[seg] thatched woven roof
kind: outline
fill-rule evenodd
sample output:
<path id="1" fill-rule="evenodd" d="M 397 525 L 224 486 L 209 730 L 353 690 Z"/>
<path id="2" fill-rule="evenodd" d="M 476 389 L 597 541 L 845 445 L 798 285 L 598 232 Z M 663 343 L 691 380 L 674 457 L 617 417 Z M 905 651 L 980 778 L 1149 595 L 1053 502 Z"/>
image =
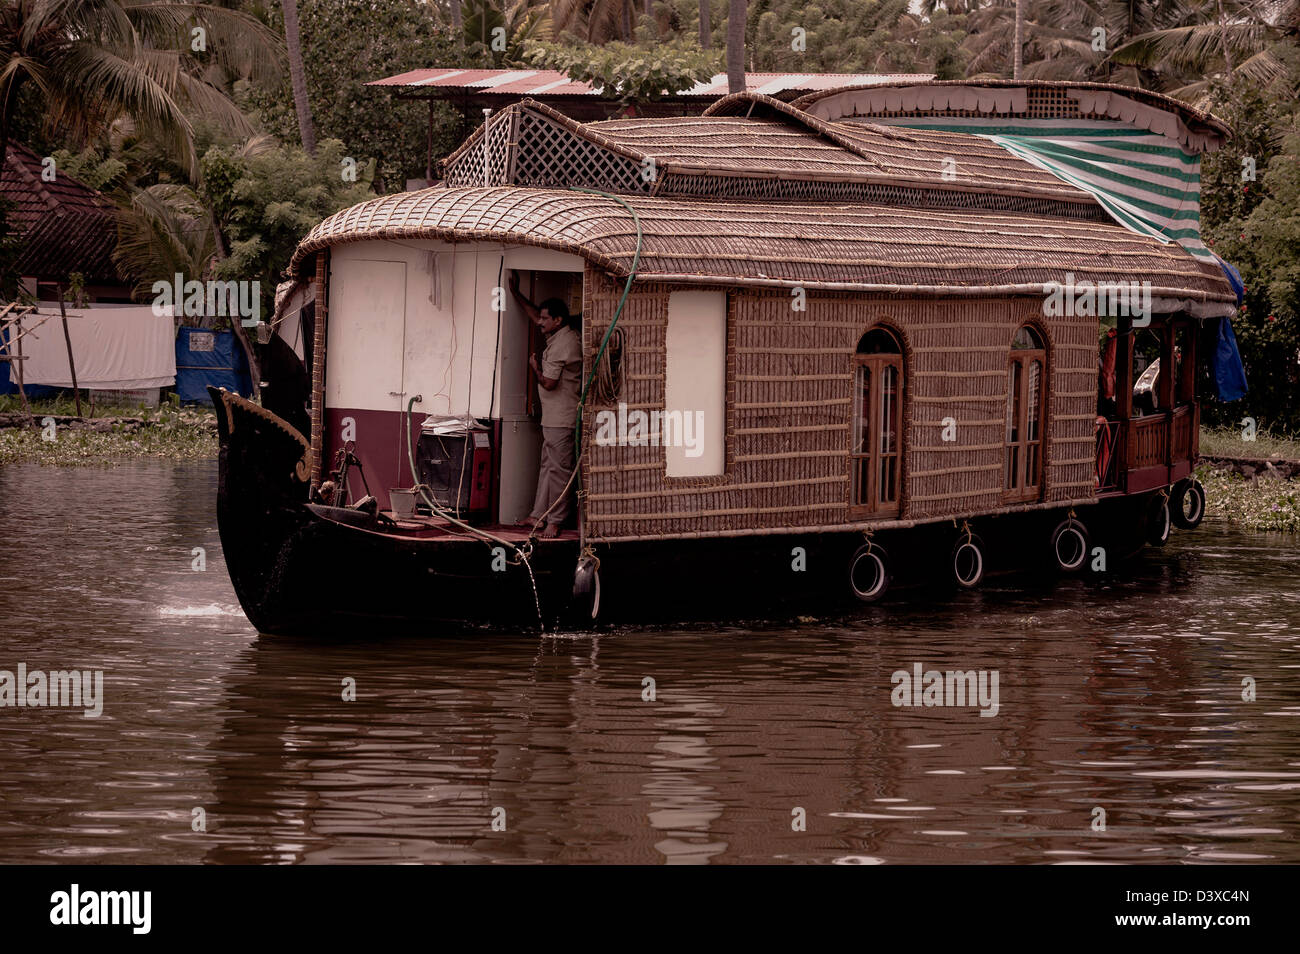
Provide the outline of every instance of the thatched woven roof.
<path id="1" fill-rule="evenodd" d="M 1046 281 L 1151 281 L 1154 296 L 1224 303 L 1235 299 L 1217 266 L 1196 261 L 1177 245 L 1165 245 L 1112 224 L 977 210 L 934 211 L 886 206 L 708 200 L 637 196 L 625 200 L 637 211 L 644 236 L 639 279 L 732 285 L 760 285 L 929 294 L 1035 294 Z M 628 274 L 637 238 L 633 220 L 620 204 L 606 197 L 565 190 L 506 187 L 436 188 L 381 197 L 337 213 L 316 226 L 297 248 L 290 268 L 296 272 L 313 253 L 333 245 L 374 239 L 480 241 L 539 246 L 574 253 L 616 276 Z"/>
<path id="2" fill-rule="evenodd" d="M 764 117 L 716 116 L 629 119 L 582 124 L 530 99 L 500 112 L 441 163 L 449 184 L 560 186 L 579 185 L 622 193 L 822 199 L 874 199 L 909 205 L 999 207 L 983 200 L 984 195 L 1046 202 L 1038 212 L 1089 215 L 1093 197 L 986 140 L 951 132 L 899 129 L 868 123 L 830 124 L 765 95 L 750 93 L 743 102 L 763 106 Z M 865 188 L 896 190 L 888 195 Z"/>
<path id="3" fill-rule="evenodd" d="M 882 116 L 900 113 L 919 115 L 997 115 L 1036 118 L 1092 118 L 1125 122 L 1167 135 L 1197 153 L 1220 147 L 1232 129 L 1214 115 L 1155 91 L 1109 84 L 1071 81 L 977 80 L 926 81 L 904 80 L 871 87 L 849 87 L 819 91 L 797 99 L 787 107 L 808 112 L 822 120 L 835 121 L 848 116 Z M 706 112 L 721 116 L 750 110 L 746 92 L 714 102 Z"/>
<path id="4" fill-rule="evenodd" d="M 723 116 L 706 116 L 641 120 L 614 120 L 590 124 L 589 129 L 645 156 L 654 156 L 663 170 L 720 175 L 731 174 L 780 178 L 843 179 L 866 182 L 883 180 L 928 189 L 1004 192 L 1020 195 L 1034 194 L 1069 201 L 1088 202 L 1087 195 L 1043 170 L 1013 156 L 992 142 L 958 133 L 895 129 L 871 124 L 847 125 L 793 123 L 776 119 Z M 946 160 L 953 162 L 949 180 L 944 177 Z"/>

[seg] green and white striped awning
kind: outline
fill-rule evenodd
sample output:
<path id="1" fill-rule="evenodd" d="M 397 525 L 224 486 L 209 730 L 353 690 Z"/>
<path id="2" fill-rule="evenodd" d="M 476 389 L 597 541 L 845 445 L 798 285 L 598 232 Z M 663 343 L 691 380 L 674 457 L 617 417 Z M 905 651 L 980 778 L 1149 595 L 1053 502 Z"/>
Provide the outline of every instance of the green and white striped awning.
<path id="1" fill-rule="evenodd" d="M 1218 261 L 1201 240 L 1199 220 L 1200 158 L 1167 137 L 1112 122 L 1063 119 L 1050 120 L 959 118 L 899 118 L 887 119 L 890 125 L 968 133 L 990 139 L 1020 158 L 1093 195 L 1118 223 L 1134 232 L 1181 245 L 1199 260 Z"/>

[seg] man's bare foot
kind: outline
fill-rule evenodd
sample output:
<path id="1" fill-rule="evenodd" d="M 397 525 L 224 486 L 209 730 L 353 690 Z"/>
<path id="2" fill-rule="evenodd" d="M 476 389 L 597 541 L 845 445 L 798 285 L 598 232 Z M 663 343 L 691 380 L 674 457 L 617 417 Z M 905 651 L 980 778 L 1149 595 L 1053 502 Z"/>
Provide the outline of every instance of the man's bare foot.
<path id="1" fill-rule="evenodd" d="M 542 531 L 539 538 L 546 539 L 553 539 L 558 537 L 560 533 L 560 527 L 556 524 L 547 524 Z"/>

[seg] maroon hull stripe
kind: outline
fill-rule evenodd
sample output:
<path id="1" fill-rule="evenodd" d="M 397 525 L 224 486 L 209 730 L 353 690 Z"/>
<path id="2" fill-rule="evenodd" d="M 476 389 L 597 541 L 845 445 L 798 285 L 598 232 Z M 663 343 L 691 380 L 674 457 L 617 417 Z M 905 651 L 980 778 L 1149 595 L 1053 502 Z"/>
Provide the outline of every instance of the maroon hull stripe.
<path id="1" fill-rule="evenodd" d="M 345 422 L 351 420 L 356 455 L 361 462 L 371 491 L 379 501 L 382 509 L 391 509 L 389 491 L 394 488 L 408 488 L 416 483 L 409 466 L 407 445 L 402 436 L 402 412 L 339 408 L 326 408 L 324 441 L 325 449 L 323 476 L 325 480 L 335 464 L 335 456 L 342 446 Z M 360 475 L 353 470 L 348 479 L 353 503 L 365 493 Z M 412 441 L 418 441 L 420 426 L 426 415 L 416 408 L 411 415 Z"/>

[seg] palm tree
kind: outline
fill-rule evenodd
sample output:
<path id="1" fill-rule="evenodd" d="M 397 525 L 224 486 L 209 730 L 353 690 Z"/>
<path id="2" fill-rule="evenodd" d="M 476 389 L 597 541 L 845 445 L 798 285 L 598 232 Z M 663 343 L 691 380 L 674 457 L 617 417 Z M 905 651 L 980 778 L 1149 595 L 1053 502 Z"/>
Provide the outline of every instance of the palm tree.
<path id="1" fill-rule="evenodd" d="M 702 50 L 707 50 L 712 46 L 711 0 L 699 0 L 699 42 Z"/>
<path id="2" fill-rule="evenodd" d="M 1158 75 L 1160 87 L 1180 98 L 1195 100 L 1206 96 L 1211 75 L 1218 74 L 1254 85 L 1267 86 L 1288 72 L 1270 47 L 1289 38 L 1293 44 L 1300 31 L 1300 0 L 1286 0 L 1281 4 L 1268 0 L 1212 0 L 1181 0 L 1170 15 L 1143 25 L 1147 28 L 1129 35 L 1113 52 L 1110 60 Z"/>
<path id="3" fill-rule="evenodd" d="M 472 52 L 476 50 L 489 57 L 497 64 L 520 64 L 524 62 L 524 45 L 529 40 L 550 40 L 552 32 L 549 3 L 536 3 L 531 0 L 514 0 L 500 8 L 491 0 L 465 0 L 461 38 L 462 44 Z M 499 27 L 505 29 L 505 51 L 492 49 L 493 31 Z"/>
<path id="4" fill-rule="evenodd" d="M 1195 98 L 1207 92 L 1210 74 L 1233 76 L 1258 85 L 1269 85 L 1285 71 L 1270 47 L 1273 42 L 1300 34 L 1300 0 L 1159 0 L 1137 3 L 1126 0 L 997 0 L 968 14 L 971 33 L 964 45 L 970 55 L 969 70 L 974 73 L 1013 69 L 1016 51 L 1008 43 L 1013 32 L 1011 3 L 1023 9 L 1023 79 L 1098 80 L 1166 91 L 1183 98 Z M 940 0 L 923 0 L 925 6 Z M 1095 45 L 1094 36 L 1105 42 Z"/>
<path id="5" fill-rule="evenodd" d="M 550 14 L 556 33 L 568 33 L 592 43 L 598 44 L 618 40 L 633 42 L 635 38 L 633 26 L 633 10 L 636 5 L 635 0 L 553 0 L 550 4 Z"/>
<path id="6" fill-rule="evenodd" d="M 746 87 L 744 58 L 747 11 L 747 0 L 729 0 L 727 35 L 726 60 L 729 93 L 743 92 Z"/>
<path id="7" fill-rule="evenodd" d="M 304 65 L 301 46 L 297 4 L 296 0 L 282 0 L 282 8 L 291 83 L 297 119 L 303 148 L 310 155 L 315 155 L 316 143 L 314 124 L 307 90 Z"/>
<path id="8" fill-rule="evenodd" d="M 1010 75 L 1024 79 L 1075 80 L 1107 80 L 1138 86 L 1150 86 L 1150 80 L 1129 69 L 1116 76 L 1107 52 L 1128 37 L 1146 29 L 1163 8 L 1186 0 L 1162 0 L 1156 3 L 1131 3 L 1127 0 L 995 0 L 990 5 L 973 9 L 968 14 L 969 34 L 963 45 L 969 55 L 968 69 L 971 74 Z M 1099 27 L 1105 31 L 1103 49 L 1093 49 L 1093 31 Z"/>
<path id="9" fill-rule="evenodd" d="M 0 165 L 4 160 L 20 94 L 30 89 L 51 127 L 83 139 L 125 116 L 161 143 L 194 180 L 199 176 L 190 116 L 215 119 L 228 129 L 247 135 L 252 129 L 219 83 L 234 75 L 269 83 L 279 76 L 282 48 L 276 35 L 247 13 L 210 4 L 159 0 L 7 0 L 0 9 Z M 196 54 L 191 48 L 192 29 L 203 28 L 207 49 Z"/>
<path id="10" fill-rule="evenodd" d="M 1025 0 L 1015 0 L 1015 22 L 1013 79 L 1017 80 L 1021 78 L 1023 70 L 1023 54 L 1025 19 Z"/>
<path id="11" fill-rule="evenodd" d="M 207 280 L 214 277 L 216 264 L 224 255 L 223 244 L 208 209 L 189 187 L 175 184 L 158 184 L 135 192 L 117 209 L 118 241 L 113 257 L 123 272 L 133 278 L 133 295 L 146 301 L 156 280 L 171 281 L 175 273 Z M 229 324 L 248 360 L 255 398 L 260 396 L 260 369 L 255 348 L 238 319 L 232 318 Z"/>
<path id="12" fill-rule="evenodd" d="M 209 212 L 195 193 L 187 186 L 175 184 L 158 184 L 132 193 L 117 210 L 118 242 L 113 258 L 124 273 L 133 279 L 136 293 L 145 298 L 156 280 L 170 281 L 175 273 L 198 278 L 210 278 L 221 251 L 217 232 L 212 226 Z"/>

